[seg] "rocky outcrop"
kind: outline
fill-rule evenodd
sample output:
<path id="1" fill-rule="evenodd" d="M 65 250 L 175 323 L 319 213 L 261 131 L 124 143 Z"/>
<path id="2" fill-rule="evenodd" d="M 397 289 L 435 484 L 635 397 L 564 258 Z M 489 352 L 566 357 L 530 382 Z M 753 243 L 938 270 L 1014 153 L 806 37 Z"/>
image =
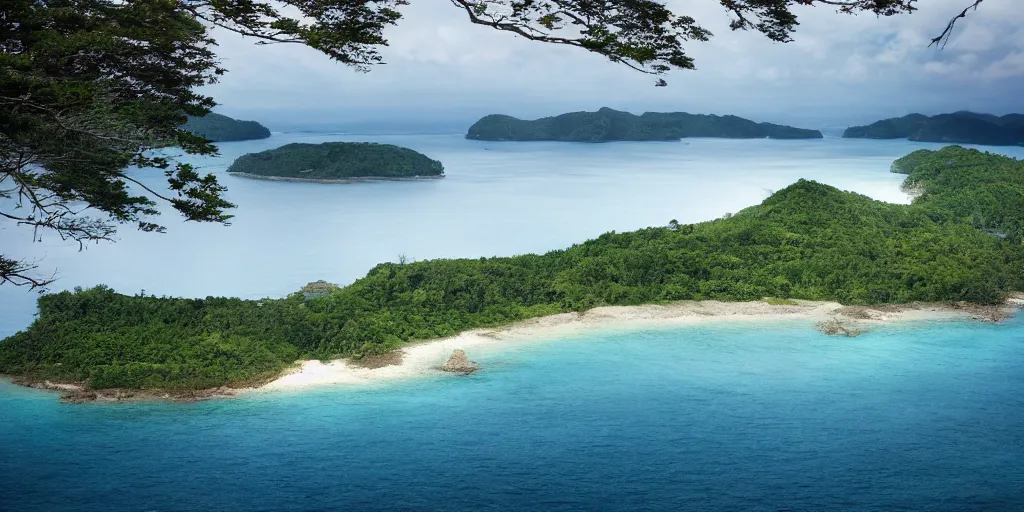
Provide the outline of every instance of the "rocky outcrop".
<path id="1" fill-rule="evenodd" d="M 309 283 L 299 290 L 303 295 L 305 300 L 321 297 L 340 289 L 338 285 L 321 280 Z"/>
<path id="2" fill-rule="evenodd" d="M 855 337 L 864 333 L 864 331 L 848 324 L 844 323 L 837 319 L 831 319 L 817 324 L 817 328 L 822 332 L 828 335 L 837 336 Z"/>
<path id="3" fill-rule="evenodd" d="M 475 362 L 468 360 L 465 352 L 461 349 L 455 349 L 446 362 L 440 368 L 442 371 L 464 375 L 470 374 L 478 370 L 479 366 Z"/>
<path id="4" fill-rule="evenodd" d="M 144 402 L 159 401 L 182 402 L 195 402 L 236 396 L 236 390 L 226 387 L 213 388 L 192 390 L 182 389 L 163 390 L 159 389 L 143 390 L 121 389 L 104 389 L 96 390 L 84 389 L 67 391 L 59 398 L 62 403 L 77 404 L 95 402 Z"/>
<path id="5" fill-rule="evenodd" d="M 950 304 L 951 309 L 967 312 L 972 319 L 992 323 L 997 323 L 1014 316 L 1011 302 L 1008 299 L 1006 304 L 996 305 L 985 305 L 961 301 Z"/>

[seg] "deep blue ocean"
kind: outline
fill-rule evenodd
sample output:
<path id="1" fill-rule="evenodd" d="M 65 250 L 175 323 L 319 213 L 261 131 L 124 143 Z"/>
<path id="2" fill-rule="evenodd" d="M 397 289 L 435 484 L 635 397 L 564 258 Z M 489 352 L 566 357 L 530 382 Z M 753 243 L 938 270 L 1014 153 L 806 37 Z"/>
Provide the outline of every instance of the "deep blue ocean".
<path id="1" fill-rule="evenodd" d="M 124 511 L 601 510 L 790 511 L 1024 511 L 1024 318 L 1000 324 L 949 322 L 890 325 L 856 338 L 826 337 L 802 320 L 736 323 L 579 335 L 469 354 L 485 369 L 470 377 L 432 377 L 378 385 L 245 395 L 235 399 L 187 404 L 60 404 L 55 395 L 0 382 L 0 512 Z M 185 296 L 281 296 L 316 278 L 347 284 L 381 260 L 514 254 L 556 249 L 609 231 L 711 219 L 758 202 L 801 176 L 897 203 L 907 201 L 889 167 L 893 159 L 927 145 L 898 141 L 738 141 L 695 139 L 681 143 L 566 144 L 544 143 L 501 144 L 466 141 L 457 136 L 356 136 L 336 134 L 277 134 L 269 140 L 222 145 L 222 157 L 195 162 L 222 177 L 239 209 L 231 227 L 191 225 L 166 216 L 168 235 L 122 231 L 119 243 L 87 247 L 84 252 L 53 239 L 31 244 L 31 235 L 0 222 L 4 253 L 40 259 L 43 271 L 58 271 L 57 289 L 105 283 L 122 292 Z M 284 183 L 233 178 L 223 171 L 236 156 L 291 141 L 374 140 L 405 145 L 445 162 L 447 178 L 438 181 L 336 185 Z M 34 294 L 0 286 L 0 337 L 27 327 L 34 312 Z M 157 182 L 153 174 L 140 169 L 138 179 Z M 1003 149 L 1016 157 L 1024 156 L 1024 148 Z"/>
<path id="2" fill-rule="evenodd" d="M 598 335 L 534 343 L 477 357 L 486 370 L 469 377 L 430 378 L 376 386 L 260 395 L 198 404 L 62 405 L 53 396 L 13 387 L 0 388 L 0 509 L 12 511 L 178 511 L 477 510 L 938 511 L 1021 511 L 1024 490 L 1024 322 L 1001 325 L 961 323 L 891 326 L 854 339 L 826 337 L 800 321 L 753 324 L 732 324 Z"/>

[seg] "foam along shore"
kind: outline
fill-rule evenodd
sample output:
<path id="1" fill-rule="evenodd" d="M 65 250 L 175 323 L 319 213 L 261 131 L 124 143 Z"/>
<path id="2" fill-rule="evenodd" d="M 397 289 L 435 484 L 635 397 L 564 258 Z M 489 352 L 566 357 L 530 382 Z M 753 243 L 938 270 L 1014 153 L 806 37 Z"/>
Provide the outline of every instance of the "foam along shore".
<path id="1" fill-rule="evenodd" d="M 788 301 L 784 304 L 771 304 L 765 301 L 742 302 L 688 301 L 665 305 L 619 306 L 595 308 L 582 313 L 565 313 L 527 320 L 502 328 L 471 330 L 449 338 L 413 343 L 381 359 L 366 361 L 334 360 L 329 362 L 303 361 L 292 371 L 260 387 L 254 391 L 273 391 L 337 385 L 359 385 L 443 374 L 439 368 L 455 349 L 464 349 L 472 360 L 475 350 L 491 350 L 531 340 L 564 338 L 596 331 L 629 330 L 720 322 L 764 321 L 789 319 L 813 322 L 826 333 L 853 336 L 879 325 L 896 322 L 919 321 L 977 320 L 994 322 L 1013 315 L 1016 309 L 1024 306 L 1024 296 L 1017 295 L 1002 306 L 981 306 L 966 304 L 917 304 L 870 307 L 846 306 L 833 302 Z"/>

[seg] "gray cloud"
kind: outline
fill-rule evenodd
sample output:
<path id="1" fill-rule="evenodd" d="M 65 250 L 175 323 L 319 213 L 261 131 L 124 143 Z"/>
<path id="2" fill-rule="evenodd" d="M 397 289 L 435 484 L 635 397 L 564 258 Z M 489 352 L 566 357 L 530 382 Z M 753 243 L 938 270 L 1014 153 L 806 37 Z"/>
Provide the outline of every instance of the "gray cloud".
<path id="1" fill-rule="evenodd" d="M 825 7 L 797 7 L 801 22 L 792 44 L 774 44 L 757 33 L 729 31 L 727 13 L 714 1 L 669 1 L 669 5 L 698 19 L 716 34 L 710 43 L 692 43 L 688 50 L 697 60 L 697 70 L 672 72 L 667 88 L 654 88 L 652 78 L 578 49 L 541 44 L 468 23 L 462 13 L 445 0 L 417 0 L 403 10 L 405 19 L 387 34 L 392 44 L 383 52 L 388 63 L 363 74 L 331 61 L 313 50 L 292 45 L 258 46 L 233 34 L 217 33 L 222 58 L 230 73 L 208 91 L 221 103 L 224 113 L 257 117 L 282 127 L 338 125 L 400 119 L 421 123 L 449 123 L 454 127 L 484 113 L 496 112 L 532 116 L 608 106 L 636 111 L 649 110 L 733 113 L 762 119 L 822 126 L 837 126 L 917 111 L 933 113 L 964 109 L 1001 113 L 1024 110 L 1024 101 L 1017 90 L 1024 75 L 1024 13 L 1013 0 L 992 0 L 961 22 L 946 49 L 927 48 L 927 43 L 964 4 L 964 0 L 929 0 L 914 15 L 885 18 L 840 15 Z"/>

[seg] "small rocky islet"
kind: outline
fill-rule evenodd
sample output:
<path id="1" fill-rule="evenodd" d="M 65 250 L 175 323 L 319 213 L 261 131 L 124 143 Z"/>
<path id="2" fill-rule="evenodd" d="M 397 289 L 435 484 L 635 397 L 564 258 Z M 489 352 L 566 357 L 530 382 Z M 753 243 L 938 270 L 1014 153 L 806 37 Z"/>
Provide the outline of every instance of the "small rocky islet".
<path id="1" fill-rule="evenodd" d="M 475 362 L 469 360 L 464 350 L 460 349 L 455 349 L 443 365 L 438 368 L 443 371 L 460 375 L 469 375 L 479 370 L 479 365 Z"/>

